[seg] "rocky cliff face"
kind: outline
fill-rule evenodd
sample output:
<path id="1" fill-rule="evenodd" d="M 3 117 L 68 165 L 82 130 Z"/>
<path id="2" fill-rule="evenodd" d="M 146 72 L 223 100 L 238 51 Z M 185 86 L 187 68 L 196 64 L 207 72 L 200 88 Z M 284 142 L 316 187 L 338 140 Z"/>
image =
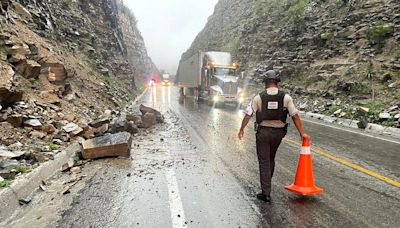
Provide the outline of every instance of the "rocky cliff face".
<path id="1" fill-rule="evenodd" d="M 389 126 L 399 126 L 400 86 L 400 3 L 394 0 L 369 0 L 363 1 L 347 0 L 220 0 L 216 6 L 214 14 L 210 17 L 206 26 L 198 35 L 190 48 L 182 57 L 184 59 L 199 50 L 220 50 L 232 52 L 241 65 L 241 69 L 247 72 L 250 85 L 258 82 L 255 72 L 274 68 L 282 71 L 285 87 L 291 90 L 297 98 L 298 104 L 302 109 L 332 114 L 337 113 L 343 117 L 354 118 L 358 106 L 367 107 L 369 121 L 381 122 Z M 386 114 L 379 117 L 381 112 Z"/>
<path id="2" fill-rule="evenodd" d="M 31 164 L 51 159 L 60 148 L 75 140 L 101 135 L 110 130 L 109 122 L 111 118 L 119 115 L 122 107 L 134 98 L 139 92 L 139 88 L 147 76 L 157 70 L 148 55 L 142 38 L 136 26 L 136 19 L 129 9 L 119 0 L 62 0 L 58 1 L 46 0 L 1 0 L 0 5 L 0 176 L 5 169 L 12 167 L 17 160 L 24 164 Z"/>
<path id="3" fill-rule="evenodd" d="M 36 0 L 24 0 L 18 1 L 2 1 L 1 16 L 2 31 L 1 44 L 2 65 L 15 68 L 24 68 L 27 61 L 36 62 L 39 74 L 43 75 L 44 68 L 51 64 L 59 64 L 65 71 L 61 77 L 61 81 L 74 87 L 84 88 L 88 91 L 94 92 L 91 87 L 96 86 L 84 81 L 88 76 L 88 72 L 96 77 L 98 83 L 105 82 L 96 89 L 103 90 L 103 94 L 97 94 L 103 97 L 108 93 L 108 99 L 117 104 L 121 104 L 132 98 L 136 89 L 135 78 L 137 83 L 141 84 L 146 76 L 156 70 L 146 51 L 143 40 L 136 26 L 135 16 L 119 1 L 113 0 L 91 1 L 80 1 L 66 0 L 58 1 Z M 23 76 L 27 78 L 35 78 L 39 75 L 26 75 L 22 74 L 15 76 Z"/>

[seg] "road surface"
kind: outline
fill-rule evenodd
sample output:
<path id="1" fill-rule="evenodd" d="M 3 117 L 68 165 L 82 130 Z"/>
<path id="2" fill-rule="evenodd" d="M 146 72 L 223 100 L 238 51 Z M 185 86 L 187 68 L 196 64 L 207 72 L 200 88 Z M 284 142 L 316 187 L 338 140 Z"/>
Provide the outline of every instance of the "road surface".
<path id="1" fill-rule="evenodd" d="M 299 137 L 294 129 L 290 129 L 277 154 L 275 174 L 273 181 L 272 200 L 271 204 L 258 201 L 254 196 L 260 191 L 254 132 L 250 126 L 246 129 L 244 140 L 238 141 L 237 134 L 243 115 L 242 111 L 230 106 L 223 108 L 213 108 L 203 104 L 197 104 L 190 99 L 178 100 L 178 89 L 172 87 L 155 87 L 149 89 L 141 102 L 161 110 L 166 115 L 166 123 L 157 126 L 149 132 L 141 133 L 133 142 L 132 161 L 96 161 L 104 162 L 103 166 L 74 198 L 71 205 L 67 205 L 56 223 L 58 227 L 400 227 L 400 143 L 392 139 L 358 134 L 356 130 L 350 130 L 328 126 L 322 123 L 305 121 L 305 129 L 312 137 L 314 175 L 316 184 L 325 190 L 324 194 L 308 197 L 302 197 L 285 191 L 283 187 L 293 182 L 296 167 L 300 150 Z"/>

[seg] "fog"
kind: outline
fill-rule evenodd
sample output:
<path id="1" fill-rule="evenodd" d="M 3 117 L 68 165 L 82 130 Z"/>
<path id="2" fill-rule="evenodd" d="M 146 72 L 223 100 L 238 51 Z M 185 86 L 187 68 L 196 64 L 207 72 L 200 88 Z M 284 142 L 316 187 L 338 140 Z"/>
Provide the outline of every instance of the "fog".
<path id="1" fill-rule="evenodd" d="M 196 36 L 201 30 L 207 22 L 207 18 L 213 13 L 214 7 L 218 0 L 129 0 L 123 1 L 134 13 L 138 21 L 138 26 L 144 39 L 149 54 L 159 69 L 163 69 L 172 74 L 175 74 L 182 53 L 188 49 Z"/>

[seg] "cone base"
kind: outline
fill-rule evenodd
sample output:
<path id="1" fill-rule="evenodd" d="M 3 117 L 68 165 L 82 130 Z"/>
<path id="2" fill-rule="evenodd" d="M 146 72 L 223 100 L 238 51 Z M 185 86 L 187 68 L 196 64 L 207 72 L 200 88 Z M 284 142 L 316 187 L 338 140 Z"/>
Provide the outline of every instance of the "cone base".
<path id="1" fill-rule="evenodd" d="M 321 193 L 324 191 L 322 188 L 319 188 L 315 186 L 309 187 L 305 187 L 297 186 L 293 184 L 291 185 L 285 186 L 285 189 L 294 193 L 302 195 L 313 195 Z"/>

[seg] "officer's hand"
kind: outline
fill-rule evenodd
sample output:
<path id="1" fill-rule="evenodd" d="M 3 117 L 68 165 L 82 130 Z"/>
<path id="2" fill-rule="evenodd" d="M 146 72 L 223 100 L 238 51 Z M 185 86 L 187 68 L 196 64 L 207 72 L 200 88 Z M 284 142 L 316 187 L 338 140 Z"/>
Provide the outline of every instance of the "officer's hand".
<path id="1" fill-rule="evenodd" d="M 302 139 L 306 139 L 310 140 L 311 137 L 307 134 L 305 133 L 304 132 L 301 136 Z"/>
<path id="2" fill-rule="evenodd" d="M 242 139 L 244 134 L 244 130 L 242 129 L 240 129 L 238 136 L 239 139 L 241 140 Z"/>

